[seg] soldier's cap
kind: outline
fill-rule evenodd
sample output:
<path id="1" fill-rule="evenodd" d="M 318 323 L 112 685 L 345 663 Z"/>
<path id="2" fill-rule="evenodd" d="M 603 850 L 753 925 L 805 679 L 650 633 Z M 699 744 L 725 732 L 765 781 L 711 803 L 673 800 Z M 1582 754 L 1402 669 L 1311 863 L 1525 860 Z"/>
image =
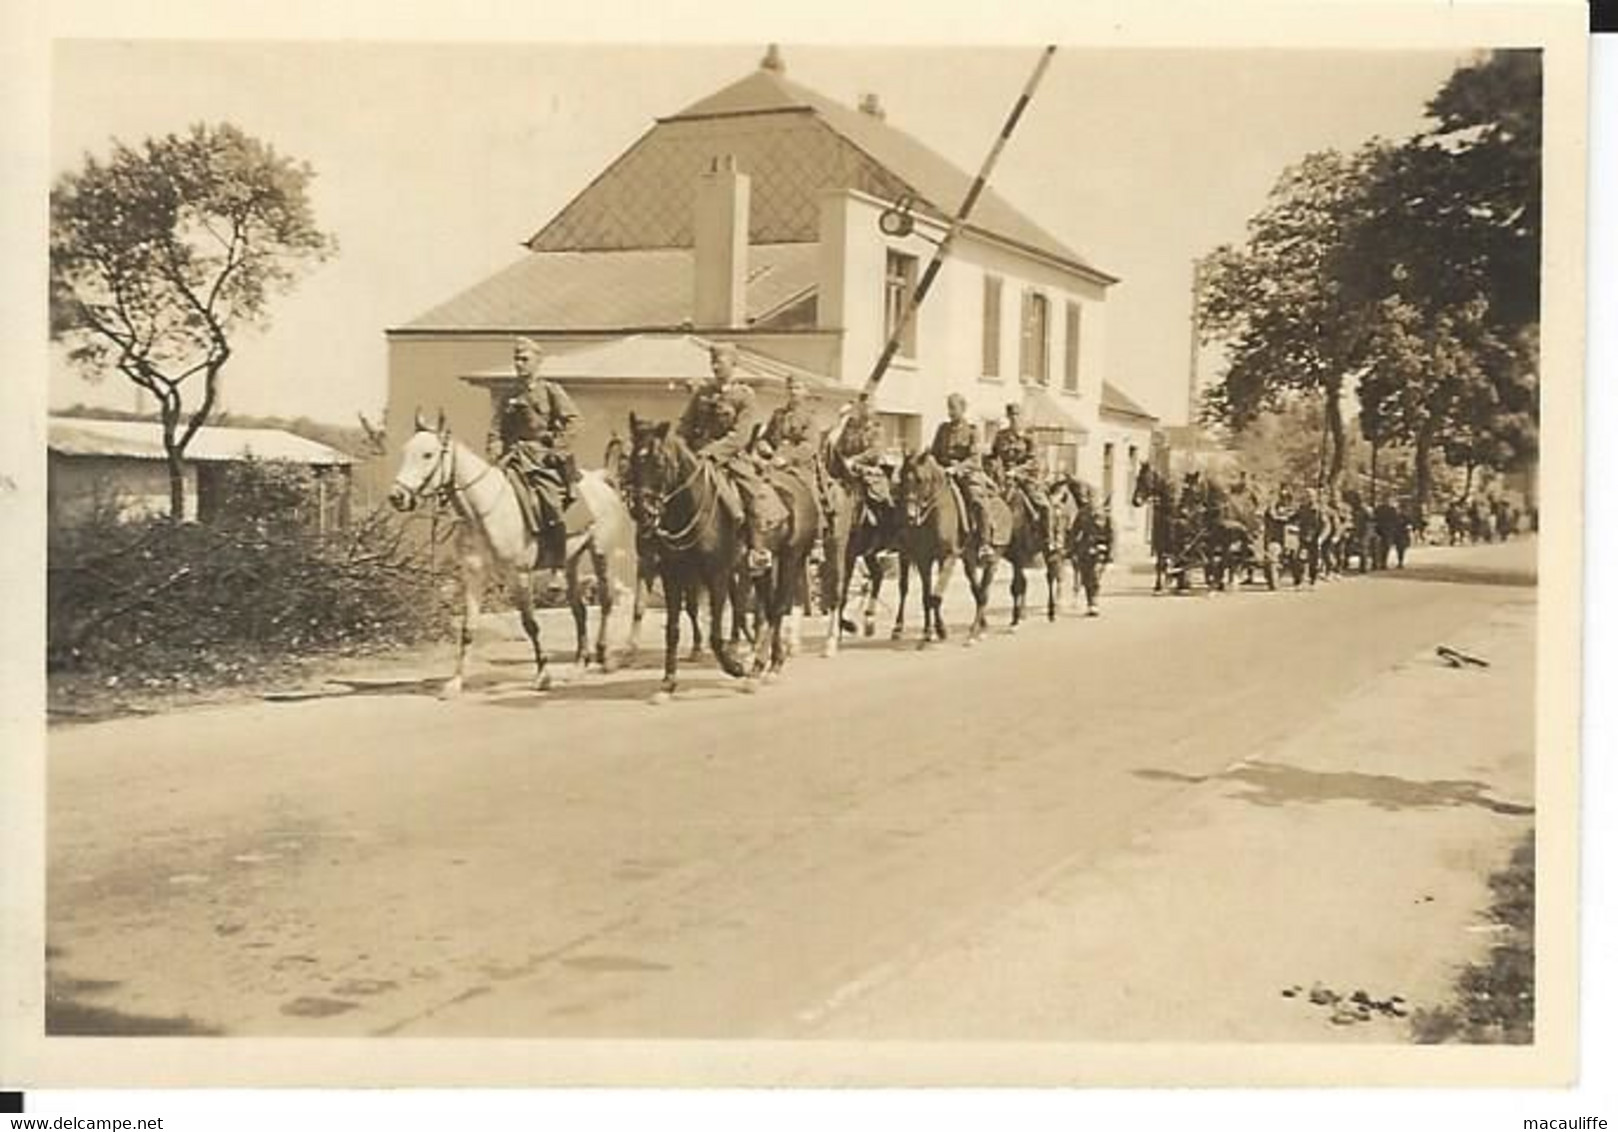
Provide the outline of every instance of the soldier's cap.
<path id="1" fill-rule="evenodd" d="M 1005 409 L 1008 414 L 1015 415 L 1020 413 L 1020 404 L 1015 402 L 1006 403 Z"/>
<path id="2" fill-rule="evenodd" d="M 739 351 L 734 344 L 726 342 L 713 343 L 709 348 L 710 358 L 716 360 L 722 356 L 734 361 L 739 357 Z"/>
<path id="3" fill-rule="evenodd" d="M 514 342 L 514 349 L 519 348 L 526 347 L 536 354 L 543 355 L 544 351 L 542 346 L 533 338 L 526 336 L 518 336 Z"/>

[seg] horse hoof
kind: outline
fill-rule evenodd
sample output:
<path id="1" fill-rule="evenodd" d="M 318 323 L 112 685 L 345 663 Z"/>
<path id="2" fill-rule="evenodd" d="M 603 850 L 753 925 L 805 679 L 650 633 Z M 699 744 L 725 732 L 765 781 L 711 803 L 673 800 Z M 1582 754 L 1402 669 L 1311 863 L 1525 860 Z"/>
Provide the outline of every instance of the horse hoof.
<path id="1" fill-rule="evenodd" d="M 672 691 L 665 689 L 661 689 L 650 697 L 648 702 L 652 706 L 662 706 L 671 702 L 672 698 Z"/>
<path id="2" fill-rule="evenodd" d="M 458 678 L 451 678 L 442 685 L 439 692 L 439 699 L 448 700 L 459 698 L 463 691 L 462 681 Z"/>
<path id="3" fill-rule="evenodd" d="M 837 640 L 833 637 L 828 637 L 823 645 L 822 654 L 823 658 L 831 659 L 836 657 L 839 652 L 839 646 Z"/>
<path id="4" fill-rule="evenodd" d="M 1100 610 L 1093 606 L 1086 610 L 1085 616 L 1089 618 L 1095 618 L 1100 616 Z"/>
<path id="5" fill-rule="evenodd" d="M 1021 627 L 1020 623 L 1014 622 L 1007 626 L 1007 633 L 1010 635 L 1015 635 L 1019 633 Z"/>
<path id="6" fill-rule="evenodd" d="M 890 631 L 889 639 L 892 641 L 899 641 L 903 639 L 904 633 L 902 629 L 896 627 Z"/>
<path id="7" fill-rule="evenodd" d="M 738 689 L 745 694 L 753 694 L 757 692 L 759 687 L 757 679 L 751 676 L 746 676 L 741 678 L 738 684 Z"/>
<path id="8" fill-rule="evenodd" d="M 974 636 L 970 636 L 964 640 L 962 647 L 970 649 L 976 645 L 978 639 Z"/>
<path id="9" fill-rule="evenodd" d="M 759 679 L 762 686 L 769 686 L 775 684 L 779 677 L 779 673 L 773 670 L 763 673 Z"/>
<path id="10" fill-rule="evenodd" d="M 544 673 L 537 678 L 534 683 L 534 690 L 538 693 L 545 693 L 551 690 L 553 685 L 553 681 L 550 673 Z"/>

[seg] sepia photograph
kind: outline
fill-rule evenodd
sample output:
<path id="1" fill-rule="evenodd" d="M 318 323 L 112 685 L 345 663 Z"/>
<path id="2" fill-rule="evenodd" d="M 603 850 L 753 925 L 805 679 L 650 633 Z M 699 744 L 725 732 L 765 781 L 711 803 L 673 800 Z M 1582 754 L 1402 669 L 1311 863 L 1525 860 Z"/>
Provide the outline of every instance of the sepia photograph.
<path id="1" fill-rule="evenodd" d="M 69 35 L 49 42 L 46 263 L 33 279 L 40 414 L 29 436 L 38 480 L 40 636 L 20 665 L 41 672 L 39 764 L 9 780 L 37 785 L 39 933 L 22 937 L 41 984 L 22 1019 L 52 1077 L 91 1079 L 156 1048 L 163 1083 L 913 1083 L 1570 1083 L 1575 1073 L 1584 136 L 1582 12 L 1555 4 L 1493 20 L 1433 19 L 1272 43 L 1263 35 L 1051 35 L 930 43 L 780 33 L 659 42 L 624 24 L 610 39 Z M 457 1068 L 400 1039 L 456 1039 Z"/>

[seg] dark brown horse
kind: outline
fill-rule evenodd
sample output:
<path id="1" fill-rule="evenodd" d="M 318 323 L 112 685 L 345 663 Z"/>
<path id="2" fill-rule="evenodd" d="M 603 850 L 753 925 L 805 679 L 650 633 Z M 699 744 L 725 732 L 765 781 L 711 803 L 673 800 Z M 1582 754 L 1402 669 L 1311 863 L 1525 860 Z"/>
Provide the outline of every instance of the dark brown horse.
<path id="1" fill-rule="evenodd" d="M 664 702 L 677 688 L 680 621 L 683 611 L 695 611 L 699 600 L 706 595 L 709 614 L 709 646 L 724 673 L 742 679 L 748 671 L 727 645 L 721 626 L 742 552 L 740 522 L 722 500 L 718 474 L 710 462 L 700 459 L 676 436 L 671 436 L 669 422 L 645 422 L 630 414 L 631 439 L 624 488 L 631 513 L 642 536 L 654 542 L 666 607 L 664 677 L 654 702 Z"/>
<path id="2" fill-rule="evenodd" d="M 660 584 L 659 542 L 654 532 L 636 526 L 637 574 L 633 598 L 631 626 L 626 644 L 626 659 L 632 659 L 638 654 L 640 633 L 646 606 L 646 600 Z M 629 451 L 624 441 L 615 435 L 608 443 L 604 453 L 603 471 L 614 488 L 621 492 L 628 473 Z M 692 646 L 689 658 L 693 663 L 700 658 L 703 641 L 698 608 L 693 602 L 686 607 L 686 612 L 692 637 Z"/>
<path id="3" fill-rule="evenodd" d="M 1160 473 L 1149 463 L 1143 462 L 1139 468 L 1132 493 L 1132 503 L 1136 508 L 1151 505 L 1151 548 L 1155 562 L 1154 592 L 1162 592 L 1172 575 L 1176 590 L 1183 591 L 1189 587 L 1189 576 L 1184 564 L 1180 560 L 1185 540 L 1178 490 L 1169 477 Z"/>
<path id="4" fill-rule="evenodd" d="M 823 516 L 812 469 L 796 465 L 770 470 L 766 477 L 767 489 L 775 491 L 784 506 L 788 519 L 774 531 L 767 544 L 773 558 L 770 568 L 754 579 L 754 610 L 758 626 L 752 673 L 768 680 L 780 674 L 792 649 L 788 636 L 788 622 L 798 601 L 807 602 L 809 558 L 821 533 Z"/>
<path id="5" fill-rule="evenodd" d="M 987 631 L 986 606 L 994 571 L 993 558 L 981 564 L 977 535 L 970 531 L 964 512 L 964 500 L 950 481 L 949 475 L 928 450 L 906 458 L 900 472 L 900 499 L 905 518 L 902 540 L 904 560 L 915 568 L 922 585 L 924 623 L 922 644 L 948 639 L 942 612 L 942 599 L 957 561 L 961 563 L 974 599 L 975 612 L 966 644 L 973 644 Z M 1010 525 L 1002 502 L 991 498 L 991 505 L 1001 509 L 1000 521 L 990 523 L 996 531 L 1008 531 Z M 1006 535 L 1001 535 L 996 551 L 1003 551 Z"/>
<path id="6" fill-rule="evenodd" d="M 896 552 L 899 556 L 898 578 L 900 598 L 892 633 L 896 639 L 901 633 L 909 580 L 901 540 L 903 517 L 895 503 L 870 503 L 860 485 L 832 477 L 827 488 L 829 511 L 822 577 L 822 597 L 827 615 L 824 655 L 836 656 L 843 635 L 862 631 L 867 638 L 875 634 L 875 614 L 886 573 L 886 557 Z M 855 626 L 846 613 L 853 577 L 862 564 L 867 583 L 861 626 Z"/>
<path id="7" fill-rule="evenodd" d="M 1002 553 L 1012 568 L 1011 592 L 1012 596 L 1011 629 L 1016 630 L 1024 619 L 1028 584 L 1026 571 L 1031 567 L 1043 566 L 1047 581 L 1047 621 L 1056 619 L 1061 580 L 1062 548 L 1067 536 L 1065 511 L 1052 503 L 1052 520 L 1056 536 L 1054 544 L 1048 542 L 1037 511 L 1026 490 L 1013 481 L 1008 483 L 1003 495 L 1011 516 L 1009 537 Z"/>

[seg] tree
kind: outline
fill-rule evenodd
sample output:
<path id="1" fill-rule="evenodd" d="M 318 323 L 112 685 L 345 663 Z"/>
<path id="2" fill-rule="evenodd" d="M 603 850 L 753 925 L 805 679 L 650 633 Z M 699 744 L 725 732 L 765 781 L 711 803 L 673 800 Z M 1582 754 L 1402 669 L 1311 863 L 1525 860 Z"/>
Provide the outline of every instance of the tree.
<path id="1" fill-rule="evenodd" d="M 1538 51 L 1499 51 L 1457 71 L 1427 106 L 1433 125 L 1390 154 L 1372 191 L 1368 220 L 1359 233 L 1365 247 L 1345 285 L 1383 321 L 1373 332 L 1376 374 L 1360 385 L 1362 417 L 1393 438 L 1415 444 L 1418 499 L 1427 500 L 1429 452 L 1440 446 L 1448 463 L 1471 471 L 1477 467 L 1518 468 L 1537 455 L 1539 261 L 1541 220 L 1541 65 Z"/>
<path id="2" fill-rule="evenodd" d="M 116 142 L 109 161 L 87 156 L 81 169 L 58 178 L 51 195 L 50 302 L 53 336 L 71 343 L 70 359 L 97 378 L 112 366 L 157 400 L 170 480 L 171 515 L 178 520 L 184 513 L 183 457 L 187 446 L 212 413 L 235 330 L 264 321 L 269 297 L 289 290 L 303 269 L 335 252 L 336 240 L 316 227 L 308 196 L 312 167 L 285 157 L 233 125 L 194 125 L 188 132 L 145 141 L 138 149 Z"/>
<path id="3" fill-rule="evenodd" d="M 1351 261 L 1363 251 L 1359 235 L 1371 204 L 1371 191 L 1387 153 L 1386 143 L 1373 141 L 1351 156 L 1332 151 L 1316 152 L 1283 172 L 1263 210 L 1248 223 L 1248 241 L 1240 248 L 1222 246 L 1208 257 L 1201 303 L 1203 334 L 1226 340 L 1229 361 L 1222 380 L 1209 392 L 1208 413 L 1238 431 L 1263 411 L 1280 408 L 1293 393 L 1313 393 L 1323 398 L 1329 444 L 1326 480 L 1336 484 L 1344 468 L 1347 444 L 1341 396 L 1345 383 L 1364 368 L 1365 330 L 1356 297 L 1344 284 L 1356 271 Z"/>

